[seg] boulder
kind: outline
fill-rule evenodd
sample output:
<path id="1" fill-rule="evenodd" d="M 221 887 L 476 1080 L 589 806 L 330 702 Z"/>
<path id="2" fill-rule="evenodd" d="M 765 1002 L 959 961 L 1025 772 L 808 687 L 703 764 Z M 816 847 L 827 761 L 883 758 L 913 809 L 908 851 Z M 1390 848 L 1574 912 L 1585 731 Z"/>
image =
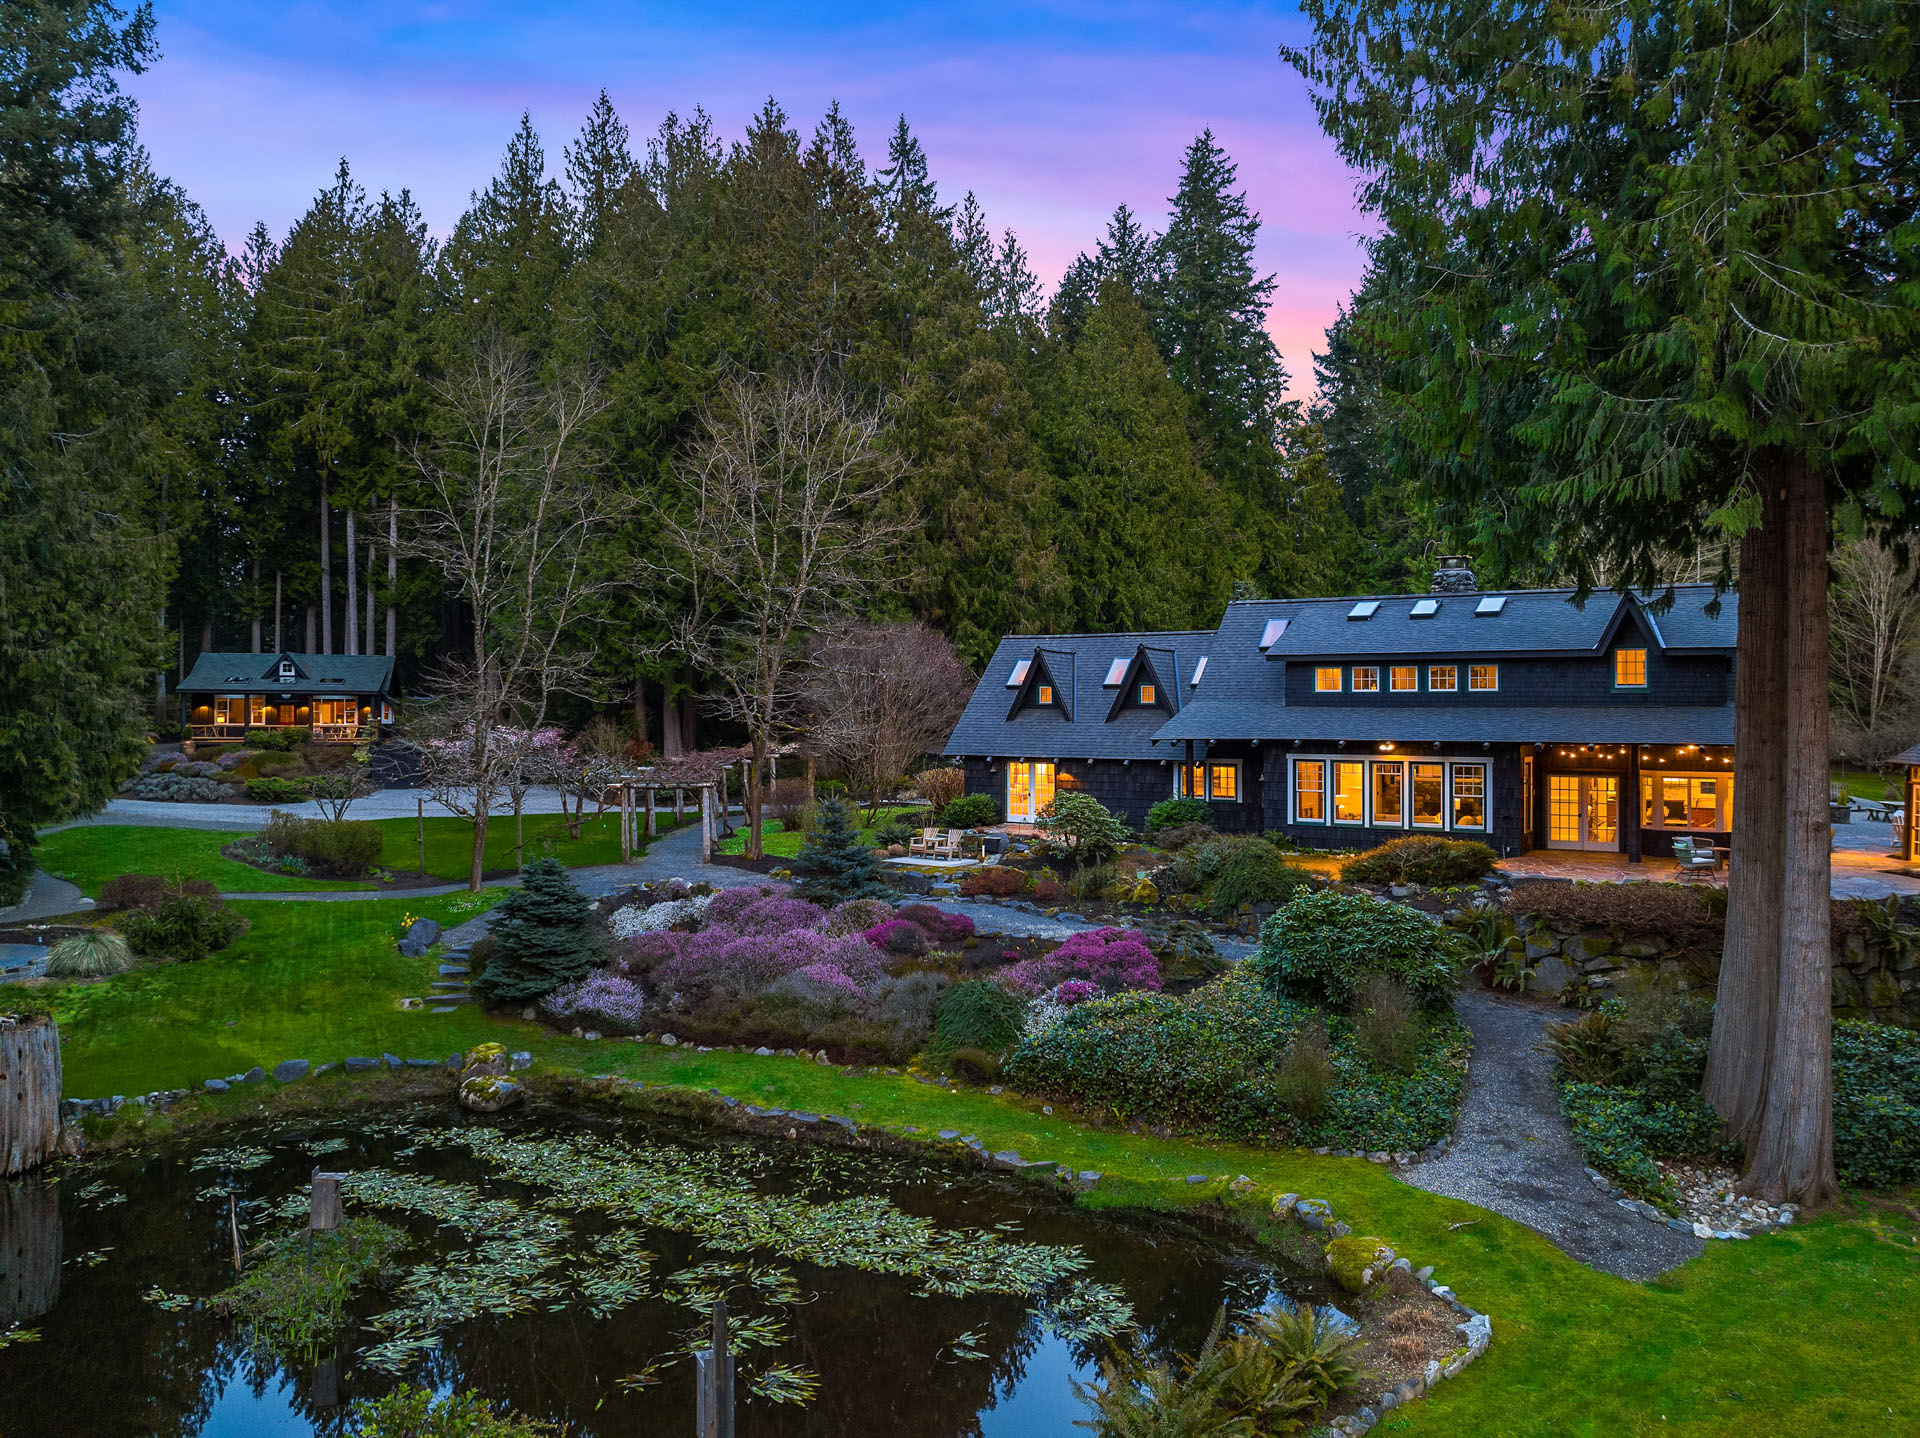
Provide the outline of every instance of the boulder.
<path id="1" fill-rule="evenodd" d="M 526 1091 L 519 1083 L 501 1076 L 490 1074 L 474 1074 L 463 1079 L 458 1092 L 459 1100 L 462 1106 L 472 1111 L 484 1113 L 498 1112 L 522 1100 Z"/>
<path id="2" fill-rule="evenodd" d="M 399 944 L 399 953 L 409 957 L 420 957 L 425 955 L 440 936 L 441 928 L 437 922 L 429 918 L 422 918 L 414 921 Z"/>
<path id="3" fill-rule="evenodd" d="M 1340 1237 L 1328 1242 L 1325 1250 L 1331 1276 L 1346 1292 L 1361 1293 L 1384 1273 L 1393 1256 L 1391 1250 L 1376 1237 Z"/>
<path id="4" fill-rule="evenodd" d="M 509 1071 L 511 1060 L 503 1045 L 498 1043 L 483 1043 L 466 1053 L 461 1070 L 464 1096 L 465 1081 L 474 1078 L 503 1078 Z"/>
<path id="5" fill-rule="evenodd" d="M 279 1083 L 290 1083 L 307 1077 L 310 1071 L 309 1061 L 302 1059 L 291 1059 L 282 1062 L 276 1066 L 272 1073 L 274 1080 Z"/>

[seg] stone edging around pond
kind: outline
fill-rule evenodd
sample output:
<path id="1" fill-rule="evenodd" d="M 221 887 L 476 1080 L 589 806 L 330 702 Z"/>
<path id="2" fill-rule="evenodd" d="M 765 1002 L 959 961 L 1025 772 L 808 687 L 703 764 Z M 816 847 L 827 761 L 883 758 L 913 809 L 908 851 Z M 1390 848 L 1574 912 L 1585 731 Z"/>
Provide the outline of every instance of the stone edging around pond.
<path id="1" fill-rule="evenodd" d="M 1026 1158 L 1013 1149 L 991 1154 L 977 1137 L 947 1128 L 928 1138 L 917 1126 L 903 1125 L 899 1131 L 860 1123 L 845 1116 L 751 1105 L 713 1089 L 698 1090 L 634 1080 L 611 1074 L 565 1076 L 585 1080 L 618 1094 L 681 1094 L 715 1101 L 748 1122 L 787 1124 L 786 1136 L 834 1137 L 836 1132 L 854 1139 L 966 1148 L 977 1163 L 1025 1176 L 1050 1178 L 1072 1187 L 1091 1187 L 1104 1177 L 1099 1171 L 1073 1171 L 1053 1161 Z M 1402 1381 L 1352 1413 L 1330 1419 L 1329 1431 L 1347 1438 L 1370 1431 L 1388 1411 L 1422 1397 L 1434 1384 L 1457 1375 L 1490 1346 L 1492 1319 L 1461 1302 L 1450 1288 L 1434 1280 L 1432 1266 L 1414 1270 L 1410 1261 L 1383 1244 L 1360 1275 L 1363 1288 L 1393 1269 L 1405 1270 L 1461 1317 L 1462 1344 L 1439 1359 L 1430 1360 L 1424 1373 Z M 203 1092 L 218 1093 L 272 1079 L 283 1086 L 336 1070 L 351 1075 L 377 1071 L 436 1070 L 459 1073 L 467 1057 L 457 1053 L 443 1060 L 357 1057 L 315 1066 L 302 1059 L 283 1061 L 270 1073 L 258 1065 L 242 1074 L 202 1081 Z M 1271 1215 L 1330 1241 L 1352 1236 L 1351 1226 L 1334 1219 L 1330 1203 L 1287 1192 L 1274 1200 Z M 110 1117 L 127 1105 L 162 1111 L 193 1095 L 194 1090 L 174 1089 L 131 1097 L 62 1100 L 62 1121 L 73 1121 L 88 1115 Z M 1238 1196 L 1252 1192 L 1255 1184 L 1243 1174 L 1230 1180 L 1223 1175 L 1191 1174 L 1184 1179 L 1190 1186 L 1219 1181 Z M 531 1066 L 532 1054 L 522 1050 L 509 1055 L 510 1069 L 517 1072 Z"/>

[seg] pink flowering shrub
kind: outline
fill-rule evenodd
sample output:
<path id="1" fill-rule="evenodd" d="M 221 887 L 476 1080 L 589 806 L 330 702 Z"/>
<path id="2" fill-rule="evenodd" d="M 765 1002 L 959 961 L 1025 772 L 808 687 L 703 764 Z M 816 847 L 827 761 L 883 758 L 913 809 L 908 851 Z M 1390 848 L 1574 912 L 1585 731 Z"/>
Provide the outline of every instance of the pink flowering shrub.
<path id="1" fill-rule="evenodd" d="M 759 899 L 749 904 L 729 921 L 736 932 L 743 934 L 776 935 L 795 930 L 818 930 L 826 916 L 822 910 L 809 902 L 794 898 L 777 896 Z"/>
<path id="2" fill-rule="evenodd" d="M 856 935 L 881 924 L 894 917 L 893 906 L 878 898 L 864 898 L 845 901 L 833 908 L 822 926 L 824 932 L 835 935 Z"/>
<path id="3" fill-rule="evenodd" d="M 1136 933 L 1112 928 L 1077 932 L 1048 954 L 1010 965 L 994 976 L 1003 985 L 1025 994 L 1038 995 L 1072 979 L 1085 979 L 1107 993 L 1123 989 L 1161 989 L 1162 979 L 1159 964 L 1143 940 Z"/>
<path id="4" fill-rule="evenodd" d="M 928 904 L 910 904 L 897 911 L 896 918 L 915 922 L 936 942 L 956 943 L 974 935 L 975 926 L 971 918 L 962 914 L 948 912 Z"/>
<path id="5" fill-rule="evenodd" d="M 542 1009 L 559 1024 L 616 1033 L 637 1033 L 646 1030 L 645 997 L 641 987 L 630 979 L 609 970 L 600 970 L 553 990 L 541 1002 Z"/>
<path id="6" fill-rule="evenodd" d="M 1054 992 L 1055 1001 L 1063 1005 L 1072 1005 L 1097 997 L 1100 993 L 1099 985 L 1089 979 L 1069 979 L 1058 985 Z"/>
<path id="7" fill-rule="evenodd" d="M 707 911 L 709 923 L 730 923 L 751 905 L 776 896 L 777 891 L 766 886 L 721 889 L 716 893 Z"/>
<path id="8" fill-rule="evenodd" d="M 862 937 L 870 945 L 886 953 L 901 957 L 916 957 L 925 953 L 930 946 L 930 939 L 926 930 L 918 924 L 907 918 L 894 918 L 867 930 Z"/>

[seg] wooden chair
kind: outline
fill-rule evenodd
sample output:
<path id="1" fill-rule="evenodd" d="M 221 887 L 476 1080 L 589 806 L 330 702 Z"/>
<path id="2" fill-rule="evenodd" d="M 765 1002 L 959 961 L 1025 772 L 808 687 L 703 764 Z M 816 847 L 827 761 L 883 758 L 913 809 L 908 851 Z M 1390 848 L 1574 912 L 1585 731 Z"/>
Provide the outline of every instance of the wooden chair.
<path id="1" fill-rule="evenodd" d="M 909 844 L 909 857 L 933 857 L 935 849 L 943 842 L 941 830 L 930 827 L 920 829 L 918 837 L 911 840 Z"/>
<path id="2" fill-rule="evenodd" d="M 965 831 L 954 829 L 948 829 L 941 834 L 933 855 L 938 858 L 957 859 L 961 857 L 962 844 Z"/>

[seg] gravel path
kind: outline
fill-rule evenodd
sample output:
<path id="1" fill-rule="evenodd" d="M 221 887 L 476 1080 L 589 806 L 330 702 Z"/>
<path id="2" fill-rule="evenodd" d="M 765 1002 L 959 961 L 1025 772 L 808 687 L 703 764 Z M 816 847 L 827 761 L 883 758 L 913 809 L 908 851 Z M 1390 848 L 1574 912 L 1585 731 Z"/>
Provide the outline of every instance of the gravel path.
<path id="1" fill-rule="evenodd" d="M 75 912 L 87 905 L 82 892 L 76 885 L 36 870 L 31 878 L 28 893 L 20 904 L 0 909 L 0 923 L 22 923 Z"/>
<path id="2" fill-rule="evenodd" d="M 1533 1228 L 1577 1260 L 1624 1278 L 1647 1280 L 1699 1254 L 1703 1242 L 1623 1210 L 1587 1180 L 1582 1157 L 1566 1129 L 1551 1083 L 1551 1059 L 1536 1046 L 1546 1025 L 1563 1017 L 1556 1011 L 1478 991 L 1462 991 L 1456 1009 L 1472 1031 L 1474 1047 L 1464 1103 L 1452 1144 L 1440 1158 L 1403 1170 L 1402 1179 L 1415 1187 L 1475 1203 Z"/>

